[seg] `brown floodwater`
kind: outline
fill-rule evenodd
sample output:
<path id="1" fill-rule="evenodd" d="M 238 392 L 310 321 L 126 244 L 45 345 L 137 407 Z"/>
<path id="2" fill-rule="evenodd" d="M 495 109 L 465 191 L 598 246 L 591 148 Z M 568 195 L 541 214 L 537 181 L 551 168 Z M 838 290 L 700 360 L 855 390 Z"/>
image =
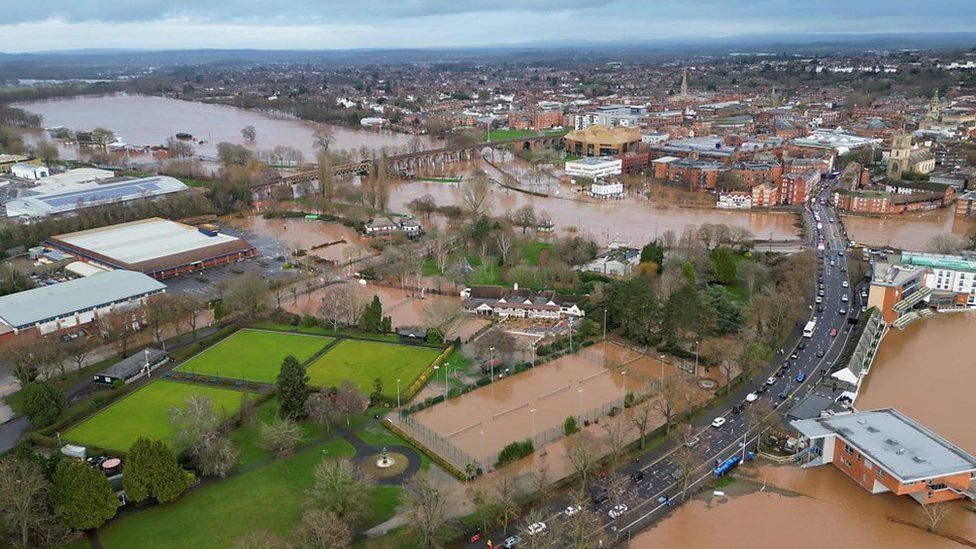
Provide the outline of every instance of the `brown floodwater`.
<path id="1" fill-rule="evenodd" d="M 65 126 L 74 130 L 90 130 L 96 127 L 105 127 L 115 132 L 119 139 L 133 146 L 149 146 L 165 144 L 167 138 L 179 132 L 190 133 L 197 140 L 205 140 L 205 144 L 193 143 L 196 153 L 215 158 L 217 142 L 229 142 L 243 144 L 254 150 L 270 150 L 279 144 L 302 151 L 307 161 L 314 159 L 313 134 L 317 129 L 326 125 L 263 112 L 222 105 L 191 102 L 168 98 L 120 93 L 111 95 L 79 97 L 20 103 L 16 106 L 43 116 L 44 127 Z M 368 131 L 330 125 L 335 139 L 330 149 L 356 151 L 364 146 L 371 149 L 405 147 L 416 137 L 385 131 Z M 256 129 L 256 140 L 252 143 L 245 142 L 240 133 L 242 128 L 249 125 Z M 78 148 L 62 147 L 62 158 L 77 159 Z M 27 134 L 30 143 L 47 136 L 46 131 Z M 429 138 L 422 136 L 416 138 L 426 149 L 431 146 Z"/>
<path id="2" fill-rule="evenodd" d="M 814 549 L 824 547 L 905 548 L 960 548 L 960 544 L 913 527 L 889 521 L 888 516 L 920 525 L 919 505 L 909 498 L 886 494 L 873 495 L 862 489 L 839 471 L 829 466 L 807 469 L 790 466 L 764 466 L 757 469 L 743 469 L 738 473 L 748 475 L 760 486 L 765 483 L 767 489 L 725 499 L 696 499 L 683 506 L 651 529 L 635 537 L 629 546 L 637 548 L 666 547 L 711 548 L 794 547 Z M 964 509 L 961 502 L 954 505 L 942 528 L 946 532 L 972 540 L 976 539 L 976 515 Z M 725 489 L 730 494 L 745 490 L 740 481 Z"/>
<path id="3" fill-rule="evenodd" d="M 282 219 L 278 218 L 266 219 L 257 213 L 242 218 L 232 217 L 227 218 L 227 222 L 233 227 L 263 237 L 272 238 L 283 244 L 290 250 L 303 249 L 309 255 L 341 263 L 374 254 L 366 242 L 354 229 L 339 223 L 333 223 L 297 218 Z"/>
<path id="4" fill-rule="evenodd" d="M 952 207 L 944 209 L 879 218 L 852 216 L 842 216 L 844 226 L 851 240 L 871 246 L 891 246 L 896 248 L 923 251 L 932 251 L 930 241 L 935 235 L 948 234 L 961 237 L 976 229 L 976 222 L 958 219 L 954 215 L 954 211 Z"/>
<path id="5" fill-rule="evenodd" d="M 976 359 L 973 355 L 973 339 L 976 334 L 976 312 L 941 314 L 912 323 L 903 331 L 894 329 L 887 333 L 881 345 L 871 370 L 855 402 L 855 406 L 861 410 L 885 407 L 894 407 L 971 453 L 976 455 L 976 433 L 971 414 L 964 412 L 969 408 L 976 383 Z"/>
<path id="6" fill-rule="evenodd" d="M 491 190 L 491 212 L 495 215 L 504 215 L 530 203 L 537 213 L 546 212 L 550 215 L 558 231 L 574 230 L 589 235 L 603 245 L 615 240 L 629 241 L 633 245 L 641 245 L 672 229 L 678 236 L 685 228 L 706 224 L 724 224 L 749 230 L 757 238 L 792 239 L 798 236 L 795 216 L 787 213 L 718 210 L 713 208 L 682 208 L 642 197 L 630 196 L 623 200 L 600 201 L 575 199 L 571 190 L 563 185 L 560 196 L 540 197 L 496 187 Z M 461 205 L 461 190 L 458 184 L 417 181 L 391 184 L 390 209 L 405 212 L 410 201 L 430 193 L 438 205 Z"/>

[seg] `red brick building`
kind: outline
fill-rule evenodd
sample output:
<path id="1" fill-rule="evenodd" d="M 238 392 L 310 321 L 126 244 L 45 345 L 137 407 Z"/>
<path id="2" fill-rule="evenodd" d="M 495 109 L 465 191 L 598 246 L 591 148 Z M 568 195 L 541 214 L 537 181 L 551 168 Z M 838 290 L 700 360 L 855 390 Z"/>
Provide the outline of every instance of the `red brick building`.
<path id="1" fill-rule="evenodd" d="M 804 204 L 820 179 L 820 173 L 814 170 L 809 170 L 804 172 L 795 172 L 784 174 L 781 179 L 779 192 L 780 198 L 782 204 Z"/>
<path id="2" fill-rule="evenodd" d="M 537 130 L 563 126 L 563 115 L 561 111 L 549 111 L 529 110 L 527 111 L 513 111 L 508 113 L 507 118 L 507 124 L 510 129 L 532 129 Z"/>
<path id="3" fill-rule="evenodd" d="M 822 465 L 831 463 L 872 494 L 891 492 L 897 495 L 908 495 L 923 505 L 958 499 L 975 499 L 976 495 L 970 487 L 976 471 L 976 458 L 893 408 L 838 414 L 832 416 L 791 422 L 810 444 L 805 451 L 805 467 Z"/>

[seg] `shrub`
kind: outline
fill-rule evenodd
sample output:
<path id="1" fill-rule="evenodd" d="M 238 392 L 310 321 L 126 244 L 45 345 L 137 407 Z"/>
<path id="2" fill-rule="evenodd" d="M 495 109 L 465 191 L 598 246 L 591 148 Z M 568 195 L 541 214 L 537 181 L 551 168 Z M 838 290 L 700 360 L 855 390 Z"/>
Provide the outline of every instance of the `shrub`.
<path id="1" fill-rule="evenodd" d="M 579 431 L 579 427 L 575 416 L 568 416 L 564 423 L 564 433 L 566 436 L 570 435 Z"/>
<path id="2" fill-rule="evenodd" d="M 515 461 L 531 454 L 534 450 L 534 445 L 531 439 L 513 442 L 503 448 L 499 455 L 497 466 L 502 466 L 508 463 Z"/>
<path id="3" fill-rule="evenodd" d="M 489 377 L 485 376 L 476 380 L 476 384 L 478 387 L 482 387 L 488 385 L 491 381 Z"/>

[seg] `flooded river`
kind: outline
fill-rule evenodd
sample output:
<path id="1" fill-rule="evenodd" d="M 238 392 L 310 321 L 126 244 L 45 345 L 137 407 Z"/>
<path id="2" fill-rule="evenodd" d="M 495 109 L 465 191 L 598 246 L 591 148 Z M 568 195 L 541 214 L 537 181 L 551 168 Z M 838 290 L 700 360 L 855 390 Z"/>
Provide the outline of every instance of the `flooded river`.
<path id="1" fill-rule="evenodd" d="M 114 94 L 113 95 L 80 97 L 20 103 L 16 106 L 43 116 L 44 127 L 65 126 L 73 130 L 90 130 L 96 127 L 105 127 L 115 132 L 119 139 L 133 146 L 150 146 L 164 144 L 167 138 L 179 132 L 189 133 L 197 140 L 205 140 L 204 144 L 194 143 L 196 154 L 215 158 L 217 142 L 242 143 L 255 150 L 270 150 L 279 145 L 289 146 L 302 152 L 307 160 L 314 158 L 313 133 L 324 125 L 297 119 L 223 105 L 207 104 L 153 96 Z M 409 135 L 386 132 L 363 131 L 339 126 L 331 126 L 335 140 L 331 145 L 332 150 L 356 150 L 364 146 L 372 149 L 406 147 L 414 137 Z M 246 144 L 241 135 L 241 129 L 249 125 L 256 129 L 256 141 Z M 78 149 L 74 147 L 61 148 L 62 158 L 77 158 Z M 36 132 L 26 135 L 28 141 L 35 141 L 46 136 L 46 132 Z M 429 147 L 429 139 L 420 136 L 424 148 Z"/>
<path id="2" fill-rule="evenodd" d="M 939 315 L 912 323 L 903 331 L 893 329 L 885 336 L 868 377 L 855 403 L 856 407 L 861 410 L 892 406 L 907 414 L 972 454 L 976 454 L 976 430 L 973 426 L 971 414 L 964 411 L 972 400 L 973 388 L 976 384 L 976 360 L 972 356 L 973 338 L 976 333 L 976 313 L 965 312 Z"/>
<path id="3" fill-rule="evenodd" d="M 933 237 L 940 234 L 950 234 L 960 238 L 976 228 L 976 222 L 956 219 L 952 207 L 946 209 L 881 218 L 875 218 L 851 216 L 842 216 L 843 223 L 851 240 L 871 246 L 886 246 L 919 251 L 933 251 L 929 243 Z"/>
<path id="4" fill-rule="evenodd" d="M 687 227 L 711 223 L 746 228 L 757 238 L 790 239 L 798 237 L 793 214 L 780 213 L 718 210 L 709 208 L 683 208 L 637 196 L 629 196 L 623 200 L 585 201 L 571 199 L 571 191 L 563 191 L 561 196 L 540 197 L 498 187 L 494 187 L 491 193 L 491 211 L 493 215 L 503 215 L 530 203 L 537 213 L 548 212 L 559 234 L 564 234 L 567 229 L 590 235 L 599 243 L 606 244 L 613 240 L 625 240 L 638 247 L 669 230 L 679 234 Z M 461 192 L 458 184 L 414 181 L 397 183 L 391 186 L 390 208 L 405 213 L 409 202 L 426 194 L 433 196 L 438 205 L 461 205 Z"/>
<path id="5" fill-rule="evenodd" d="M 730 494 L 748 492 L 728 499 L 697 499 L 683 506 L 651 529 L 635 537 L 630 546 L 641 549 L 654 547 L 723 548 L 782 547 L 817 549 L 823 547 L 904 548 L 958 548 L 962 545 L 912 526 L 892 522 L 889 517 L 915 524 L 922 524 L 918 504 L 909 498 L 889 494 L 871 495 L 833 467 L 802 469 L 792 466 L 764 467 L 740 470 L 740 474 L 748 475 L 756 484 L 742 479 L 724 490 Z M 972 540 L 976 537 L 976 516 L 956 503 L 942 526 L 945 532 Z"/>

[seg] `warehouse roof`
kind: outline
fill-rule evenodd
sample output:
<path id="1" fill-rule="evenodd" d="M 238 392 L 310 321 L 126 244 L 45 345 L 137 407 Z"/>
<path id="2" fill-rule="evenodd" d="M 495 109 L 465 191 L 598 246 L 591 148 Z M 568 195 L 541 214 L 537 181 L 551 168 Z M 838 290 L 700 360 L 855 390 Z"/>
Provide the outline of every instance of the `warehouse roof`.
<path id="1" fill-rule="evenodd" d="M 48 286 L 44 286 L 0 297 L 0 320 L 9 326 L 20 329 L 63 316 L 115 303 L 139 296 L 161 292 L 166 286 L 145 274 L 121 270 L 107 272 Z"/>
<path id="2" fill-rule="evenodd" d="M 186 185 L 174 178 L 166 176 L 153 176 L 143 178 L 95 183 L 83 188 L 66 190 L 16 198 L 4 203 L 8 216 L 20 216 L 41 217 L 101 205 L 128 201 L 137 199 L 157 196 L 187 190 Z"/>
<path id="3" fill-rule="evenodd" d="M 125 265 L 132 265 L 158 258 L 234 243 L 236 248 L 246 249 L 250 247 L 247 243 L 236 237 L 218 233 L 205 233 L 192 226 L 160 218 L 151 218 L 51 237 L 52 242 L 69 245 L 74 248 L 95 253 Z"/>

